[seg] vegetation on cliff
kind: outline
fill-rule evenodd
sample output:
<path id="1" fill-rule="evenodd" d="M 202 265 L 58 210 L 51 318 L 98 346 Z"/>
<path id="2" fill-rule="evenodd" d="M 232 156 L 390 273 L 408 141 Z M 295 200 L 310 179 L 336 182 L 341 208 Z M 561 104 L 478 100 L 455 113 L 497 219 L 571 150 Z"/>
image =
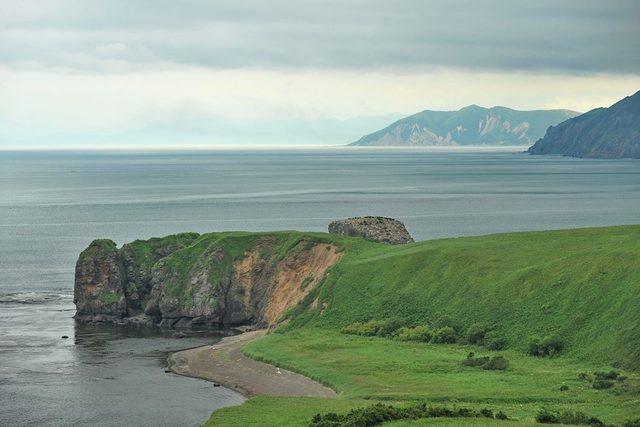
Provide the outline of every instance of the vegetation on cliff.
<path id="1" fill-rule="evenodd" d="M 613 424 L 639 417 L 640 379 L 636 372 L 640 366 L 640 262 L 640 225 L 560 231 L 520 233 L 430 241 L 395 247 L 372 244 L 348 247 L 345 255 L 320 284 L 289 315 L 291 320 L 275 332 L 245 347 L 246 355 L 304 374 L 338 390 L 340 399 L 311 400 L 304 416 L 291 413 L 290 407 L 306 406 L 309 400 L 264 398 L 214 413 L 211 422 L 237 426 L 255 417 L 270 426 L 261 416 L 263 409 L 276 424 L 306 425 L 316 413 L 343 413 L 381 401 L 423 401 L 435 404 L 447 402 L 477 409 L 487 407 L 507 413 L 514 421 L 474 420 L 474 424 L 532 425 L 543 407 L 555 412 L 577 411 Z M 382 336 L 362 336 L 343 333 L 343 329 L 357 322 L 382 326 L 388 318 L 410 327 L 426 324 L 438 329 L 447 325 L 458 332 L 458 344 L 445 344 L 408 341 Z M 614 381 L 611 388 L 599 388 L 581 378 L 585 372 L 608 371 L 613 367 L 625 368 L 624 381 Z M 486 357 L 508 359 L 507 370 L 487 370 L 461 364 L 471 351 Z M 561 349 L 542 358 L 528 355 L 531 344 Z M 488 348 L 487 340 L 497 337 L 505 343 L 507 348 L 499 351 Z M 480 324 L 485 326 L 483 341 L 477 339 Z M 469 419 L 457 422 L 465 426 Z"/>

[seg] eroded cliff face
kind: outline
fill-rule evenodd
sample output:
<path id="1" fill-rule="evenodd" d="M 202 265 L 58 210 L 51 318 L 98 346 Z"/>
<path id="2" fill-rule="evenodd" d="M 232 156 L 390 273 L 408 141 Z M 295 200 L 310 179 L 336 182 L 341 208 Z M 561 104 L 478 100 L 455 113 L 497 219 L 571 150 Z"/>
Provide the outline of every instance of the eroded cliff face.
<path id="1" fill-rule="evenodd" d="M 296 305 L 321 281 L 328 269 L 340 259 L 342 254 L 334 244 L 298 233 L 259 234 L 233 233 L 216 233 L 201 235 L 189 233 L 127 244 L 120 249 L 110 240 L 96 240 L 81 255 L 76 266 L 75 301 L 77 308 L 76 318 L 86 321 L 106 321 L 151 323 L 171 327 L 209 326 L 224 327 L 243 325 L 271 326 L 277 324 L 287 309 Z"/>

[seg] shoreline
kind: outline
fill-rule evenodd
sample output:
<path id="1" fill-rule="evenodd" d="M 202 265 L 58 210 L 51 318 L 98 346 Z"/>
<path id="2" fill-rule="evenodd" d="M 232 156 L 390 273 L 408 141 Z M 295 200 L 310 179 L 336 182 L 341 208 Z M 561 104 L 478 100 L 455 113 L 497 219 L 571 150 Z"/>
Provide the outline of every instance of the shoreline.
<path id="1" fill-rule="evenodd" d="M 242 354 L 242 348 L 251 341 L 265 335 L 267 330 L 255 330 L 224 338 L 215 344 L 183 350 L 170 354 L 167 359 L 168 369 L 175 374 L 202 379 L 216 383 L 235 391 L 248 398 L 255 395 L 301 397 L 337 397 L 335 391 L 305 376 L 262 362 L 251 359 Z"/>

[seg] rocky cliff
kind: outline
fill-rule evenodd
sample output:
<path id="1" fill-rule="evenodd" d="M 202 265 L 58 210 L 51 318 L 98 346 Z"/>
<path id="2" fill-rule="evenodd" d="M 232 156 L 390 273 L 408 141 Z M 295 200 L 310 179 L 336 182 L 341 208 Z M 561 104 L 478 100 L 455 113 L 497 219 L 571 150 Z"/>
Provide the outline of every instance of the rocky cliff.
<path id="1" fill-rule="evenodd" d="M 426 110 L 400 120 L 381 130 L 365 136 L 350 145 L 359 146 L 438 146 L 493 145 L 530 145 L 543 136 L 547 128 L 580 114 L 569 110 L 549 110 L 519 111 L 504 107 L 483 108 L 474 104 L 456 111 L 434 111 Z"/>
<path id="2" fill-rule="evenodd" d="M 111 240 L 96 240 L 80 255 L 76 265 L 74 301 L 77 309 L 76 318 L 82 321 L 137 322 L 172 327 L 187 327 L 199 325 L 214 327 L 245 325 L 271 326 L 277 323 L 287 309 L 295 305 L 321 281 L 328 269 L 341 258 L 342 253 L 333 242 L 314 235 L 290 232 L 286 233 L 259 234 L 239 233 L 181 234 L 143 241 L 139 240 L 118 248 Z"/>
<path id="3" fill-rule="evenodd" d="M 550 154 L 588 158 L 640 158 L 640 91 L 633 95 L 625 98 L 608 108 L 598 108 L 548 129 L 544 137 L 535 143 L 528 151 L 532 154 Z"/>
<path id="4" fill-rule="evenodd" d="M 391 218 L 367 216 L 368 217 L 356 217 L 330 222 L 328 229 L 329 233 L 348 236 L 361 237 L 365 239 L 388 244 L 403 244 L 410 243 L 414 241 L 406 229 L 403 223 L 397 220 Z"/>

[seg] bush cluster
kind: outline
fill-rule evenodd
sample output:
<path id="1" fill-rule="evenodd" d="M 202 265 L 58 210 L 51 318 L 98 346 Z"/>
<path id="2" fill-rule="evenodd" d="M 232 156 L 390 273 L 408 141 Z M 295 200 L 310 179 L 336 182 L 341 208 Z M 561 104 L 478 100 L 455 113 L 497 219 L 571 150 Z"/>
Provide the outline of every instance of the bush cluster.
<path id="1" fill-rule="evenodd" d="M 434 343 L 442 344 L 451 343 L 455 343 L 457 340 L 457 335 L 454 328 L 449 326 L 445 326 L 435 330 L 431 342 Z"/>
<path id="2" fill-rule="evenodd" d="M 397 339 L 404 341 L 413 341 L 430 342 L 433 336 L 432 330 L 427 326 L 417 326 L 412 328 L 410 327 L 404 327 L 399 330 L 397 335 Z"/>
<path id="3" fill-rule="evenodd" d="M 578 379 L 585 381 L 592 381 L 592 388 L 599 390 L 613 388 L 615 384 L 615 381 L 621 382 L 625 381 L 627 377 L 622 375 L 618 371 L 612 370 L 608 371 L 597 371 L 593 372 L 593 376 L 588 375 L 587 373 L 583 372 L 578 375 Z"/>
<path id="4" fill-rule="evenodd" d="M 535 338 L 531 341 L 528 348 L 528 354 L 533 356 L 542 357 L 549 356 L 553 356 L 561 352 L 564 348 L 564 344 L 562 340 L 556 337 L 548 337 L 544 339 Z"/>
<path id="5" fill-rule="evenodd" d="M 486 356 L 482 357 L 476 357 L 474 353 L 470 352 L 466 359 L 462 361 L 462 365 L 465 366 L 481 367 L 482 369 L 489 370 L 506 370 L 509 364 L 507 359 L 501 356 L 496 356 L 490 357 Z"/>
<path id="6" fill-rule="evenodd" d="M 455 343 L 459 340 L 454 328 L 447 326 L 432 330 L 429 326 L 421 325 L 412 327 L 404 326 L 402 321 L 394 319 L 388 320 L 373 320 L 366 322 L 356 322 L 343 328 L 342 332 L 348 334 L 367 336 L 375 336 L 395 338 L 402 341 L 412 341 L 438 343 Z"/>
<path id="7" fill-rule="evenodd" d="M 640 418 L 636 418 L 638 419 L 629 420 L 623 423 L 622 427 L 640 427 Z"/>
<path id="8" fill-rule="evenodd" d="M 343 328 L 341 332 L 348 334 L 367 336 L 392 336 L 402 325 L 400 321 L 395 319 L 391 319 L 387 320 L 373 320 L 366 322 L 356 322 Z"/>
<path id="9" fill-rule="evenodd" d="M 609 380 L 594 380 L 592 384 L 593 388 L 598 390 L 605 389 L 609 389 L 613 387 L 614 386 L 614 382 Z"/>
<path id="10" fill-rule="evenodd" d="M 487 331 L 485 327 L 482 324 L 476 323 L 471 325 L 467 331 L 466 336 L 467 340 L 470 344 L 483 345 Z"/>
<path id="11" fill-rule="evenodd" d="M 547 424 L 564 424 L 581 425 L 602 426 L 606 426 L 603 422 L 597 418 L 588 416 L 583 413 L 575 411 L 567 411 L 554 413 L 542 408 L 536 417 L 536 422 Z"/>
<path id="12" fill-rule="evenodd" d="M 455 418 L 470 418 L 479 417 L 504 420 L 509 418 L 502 412 L 494 413 L 491 409 L 485 408 L 478 411 L 467 408 L 453 408 L 428 406 L 423 403 L 416 404 L 404 407 L 399 407 L 380 403 L 367 407 L 354 409 L 345 414 L 328 413 L 324 414 L 316 414 L 311 421 L 310 427 L 361 427 L 378 425 L 388 421 L 446 417 Z"/>
<path id="13" fill-rule="evenodd" d="M 450 319 L 444 317 L 435 322 L 441 326 L 433 328 L 427 325 L 408 325 L 400 319 L 374 320 L 363 322 L 355 322 L 341 329 L 342 333 L 364 336 L 375 336 L 395 338 L 402 341 L 430 342 L 436 344 L 448 344 L 460 342 L 466 342 L 477 345 L 483 345 L 492 350 L 504 350 L 507 346 L 506 339 L 494 331 L 490 331 L 480 323 L 476 323 L 470 326 L 465 334 L 460 334 Z"/>

